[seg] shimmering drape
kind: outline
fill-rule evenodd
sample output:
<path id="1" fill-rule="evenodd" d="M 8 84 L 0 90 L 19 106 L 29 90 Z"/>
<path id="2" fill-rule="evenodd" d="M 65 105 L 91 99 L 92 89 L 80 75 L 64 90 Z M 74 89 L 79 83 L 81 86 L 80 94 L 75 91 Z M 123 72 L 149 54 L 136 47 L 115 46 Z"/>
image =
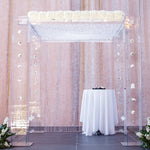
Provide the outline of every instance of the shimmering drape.
<path id="1" fill-rule="evenodd" d="M 36 108 L 34 103 L 29 104 L 34 106 L 35 112 L 39 107 L 41 115 L 36 118 L 31 121 L 31 125 L 66 126 L 75 125 L 79 125 L 79 120 L 80 106 L 82 94 L 82 90 L 85 88 L 91 88 L 97 85 L 102 85 L 108 88 L 116 88 L 118 69 L 114 67 L 114 63 L 116 64 L 119 53 L 117 54 L 119 47 L 114 51 L 113 44 L 77 43 L 55 44 L 41 43 L 41 46 L 38 50 L 38 60 L 37 64 L 41 66 L 33 71 L 38 71 L 38 83 L 29 81 L 28 79 L 27 62 L 31 62 L 32 57 L 28 57 L 27 53 L 31 47 L 31 45 L 26 43 L 27 30 L 26 26 L 19 26 L 17 20 L 19 16 L 26 16 L 28 11 L 33 10 L 41 11 L 60 10 L 98 10 L 102 9 L 109 10 L 115 10 L 122 9 L 130 18 L 138 19 L 137 10 L 139 1 L 135 0 L 74 0 L 29 0 L 23 1 L 17 0 L 13 0 L 6 5 L 7 1 L 1 0 L 1 6 L 10 6 L 7 8 L 0 7 L 1 17 L 4 21 L 0 24 L 1 34 L 1 39 L 5 40 L 2 42 L 0 51 L 2 73 L 0 82 L 1 86 L 0 95 L 0 101 L 1 105 L 0 114 L 0 122 L 7 113 L 7 100 L 9 100 L 9 116 L 17 120 L 21 120 L 26 119 L 26 106 L 27 102 L 37 101 Z M 142 32 L 141 36 L 142 46 L 142 83 L 143 95 L 142 93 L 143 101 L 143 123 L 146 123 L 146 117 L 150 115 L 149 110 L 150 105 L 149 100 L 149 83 L 150 79 L 149 75 L 150 53 L 149 48 L 150 39 L 148 38 L 150 35 L 150 12 L 149 14 L 150 0 L 141 0 L 143 3 L 141 18 Z M 137 34 L 135 28 L 134 32 L 130 32 L 128 36 L 129 36 L 127 53 L 129 58 L 127 64 L 127 68 L 129 71 L 127 83 L 129 90 L 131 83 L 138 83 L 138 79 L 137 75 L 138 73 L 139 59 L 137 54 L 139 54 Z M 136 85 L 136 91 L 130 91 L 127 96 L 128 118 L 128 124 L 133 125 L 138 124 L 138 89 L 139 85 Z M 118 101 L 119 119 L 119 125 L 123 124 L 122 120 L 120 119 L 123 114 L 123 100 Z M 27 98 L 27 91 L 33 90 L 37 85 L 37 90 L 34 91 L 33 100 Z M 7 85 L 7 72 L 6 68 L 7 60 L 8 60 L 9 79 Z M 135 57 L 130 57 L 129 53 L 134 49 Z M 35 114 L 30 110 L 29 116 L 32 118 Z M 34 79 L 34 77 L 30 71 L 30 79 Z M 130 67 L 133 63 L 135 66 L 131 71 Z M 130 43 L 130 39 L 134 39 L 134 44 Z M 136 113 L 132 115 L 130 111 L 135 110 Z M 136 98 L 136 102 L 131 101 L 131 98 Z M 18 41 L 22 41 L 21 45 L 18 45 Z M 9 13 L 9 20 L 6 19 Z M 21 34 L 19 34 L 18 30 L 21 30 Z M 9 91 L 7 91 L 7 86 L 9 86 Z M 20 114 L 16 117 L 14 114 Z M 10 28 L 6 28 L 8 24 Z M 114 57 L 117 60 L 114 62 Z M 38 120 L 37 118 L 42 117 Z M 22 68 L 19 67 L 20 64 Z"/>
<path id="2" fill-rule="evenodd" d="M 9 20 L 9 1 L 7 0 L 6 1 L 0 0 L 1 5 L 0 6 L 0 33 L 3 33 L 1 34 L 0 35 L 1 42 L 0 47 L 0 67 L 1 71 L 0 76 L 0 123 L 1 123 L 8 113 L 8 84 L 7 80 L 8 76 L 8 69 L 7 65 L 8 51 L 7 52 L 8 46 L 8 34 L 9 24 L 8 26 Z"/>

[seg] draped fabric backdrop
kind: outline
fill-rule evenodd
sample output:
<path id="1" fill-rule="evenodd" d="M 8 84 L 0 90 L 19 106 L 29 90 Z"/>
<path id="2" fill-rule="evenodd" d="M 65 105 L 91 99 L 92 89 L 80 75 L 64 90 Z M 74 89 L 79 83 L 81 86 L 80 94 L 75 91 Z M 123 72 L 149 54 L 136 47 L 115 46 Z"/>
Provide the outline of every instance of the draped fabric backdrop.
<path id="1" fill-rule="evenodd" d="M 18 16 L 26 16 L 28 11 L 33 10 L 39 11 L 70 10 L 122 10 L 135 21 L 135 27 L 136 25 L 138 16 L 137 9 L 139 8 L 137 0 L 35 0 L 27 0 L 23 1 L 17 0 L 0 0 L 0 30 L 1 32 L 0 37 L 1 41 L 0 48 L 0 66 L 1 70 L 0 87 L 0 123 L 6 115 L 12 116 L 12 122 L 15 127 L 17 121 L 21 124 L 26 123 L 22 121 L 26 118 L 27 109 L 29 111 L 28 115 L 30 116 L 31 125 L 48 126 L 74 126 L 79 125 L 79 118 L 82 94 L 83 89 L 91 88 L 97 86 L 103 86 L 107 88 L 113 88 L 117 90 L 119 83 L 123 82 L 123 78 L 118 84 L 118 69 L 114 64 L 120 65 L 121 69 L 124 60 L 118 59 L 118 55 L 121 58 L 125 51 L 118 53 L 119 45 L 117 46 L 112 43 L 107 44 L 97 43 L 49 43 L 41 42 L 33 36 L 31 42 L 27 44 L 27 26 L 18 25 Z M 127 59 L 127 66 L 128 72 L 126 81 L 128 94 L 127 97 L 127 125 L 138 125 L 139 111 L 138 105 L 139 101 L 138 99 L 139 77 L 138 73 L 140 64 L 140 51 L 138 41 L 138 34 L 136 29 L 134 29 L 127 34 L 128 38 Z M 149 96 L 150 78 L 150 50 L 150 38 L 149 40 L 150 32 L 150 0 L 140 0 L 143 4 L 141 12 L 142 22 L 141 38 L 142 48 L 142 100 L 143 109 L 142 116 L 144 125 L 145 124 L 147 116 L 150 116 L 149 108 L 150 106 Z M 123 94 L 119 97 L 116 92 L 117 98 L 119 121 L 119 125 L 123 125 L 121 118 L 123 115 Z M 129 90 L 131 83 L 135 83 L 136 89 L 135 91 Z M 124 45 L 119 41 L 114 44 L 119 44 L 122 46 L 120 50 L 124 50 L 126 45 Z M 135 51 L 135 56 L 130 58 L 130 52 Z M 124 77 L 123 72 L 120 72 L 120 78 Z M 136 102 L 131 101 L 131 98 L 137 98 Z M 131 63 L 136 66 L 132 69 L 130 67 Z M 130 114 L 132 110 L 136 111 L 134 115 Z M 132 43 L 132 39 L 134 39 L 135 43 Z M 123 90 L 123 87 L 119 88 Z"/>

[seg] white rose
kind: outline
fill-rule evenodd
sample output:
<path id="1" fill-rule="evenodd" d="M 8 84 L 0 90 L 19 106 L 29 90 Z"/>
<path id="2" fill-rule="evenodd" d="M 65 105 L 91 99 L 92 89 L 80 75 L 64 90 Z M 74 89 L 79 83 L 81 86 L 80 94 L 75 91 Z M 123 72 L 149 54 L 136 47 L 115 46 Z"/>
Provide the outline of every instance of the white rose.
<path id="1" fill-rule="evenodd" d="M 147 134 L 146 137 L 147 140 L 150 140 L 150 135 Z"/>
<path id="2" fill-rule="evenodd" d="M 150 125 L 150 117 L 147 117 L 147 125 Z"/>
<path id="3" fill-rule="evenodd" d="M 3 144 L 7 147 L 11 146 L 6 142 Z"/>
<path id="4" fill-rule="evenodd" d="M 136 135 L 137 136 L 140 138 L 144 135 L 140 132 L 137 132 Z"/>
<path id="5" fill-rule="evenodd" d="M 3 124 L 8 124 L 8 118 L 7 116 L 4 120 Z"/>
<path id="6" fill-rule="evenodd" d="M 150 129 L 147 125 L 146 127 L 146 131 L 149 132 L 150 132 Z"/>
<path id="7" fill-rule="evenodd" d="M 5 133 L 5 129 L 2 129 L 2 131 L 1 135 L 3 136 Z"/>
<path id="8" fill-rule="evenodd" d="M 4 129 L 2 129 L 2 131 L 1 135 L 4 135 L 6 132 L 8 128 Z"/>

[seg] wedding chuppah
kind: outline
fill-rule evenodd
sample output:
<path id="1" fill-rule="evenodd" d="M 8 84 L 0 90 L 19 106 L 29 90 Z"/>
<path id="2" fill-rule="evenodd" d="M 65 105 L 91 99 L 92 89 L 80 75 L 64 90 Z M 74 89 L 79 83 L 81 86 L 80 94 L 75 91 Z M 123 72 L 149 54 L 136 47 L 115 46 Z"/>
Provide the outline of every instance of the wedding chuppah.
<path id="1" fill-rule="evenodd" d="M 134 0 L 130 1 L 126 0 L 83 0 L 85 1 L 77 0 L 57 0 L 33 1 L 31 0 L 22 2 L 15 0 L 11 2 L 7 0 L 1 3 L 7 4 L 9 10 L 1 8 L 6 14 L 2 15 L 3 21 L 0 26 L 7 28 L 7 39 L 5 36 L 5 43 L 7 45 L 7 56 L 3 57 L 2 61 L 6 60 L 8 74 L 4 74 L 8 81 L 6 86 L 0 90 L 7 89 L 3 94 L 2 99 L 6 99 L 1 106 L 0 114 L 0 122 L 8 115 L 9 120 L 1 125 L 0 130 L 0 143 L 2 147 L 15 146 L 31 146 L 32 150 L 38 145 L 40 149 L 50 147 L 50 149 L 80 149 L 97 149 L 97 147 L 105 146 L 110 144 L 112 149 L 120 149 L 124 146 L 140 146 L 142 141 L 143 148 L 149 148 L 149 122 L 147 119 L 149 115 L 147 109 L 149 105 L 143 107 L 149 96 L 147 90 L 148 76 L 145 77 L 146 73 L 144 72 L 146 67 L 144 63 L 149 61 L 147 49 L 149 33 L 146 28 L 148 25 L 148 2 L 141 0 Z M 10 139 L 4 138 L 5 133 L 13 135 Z M 0 103 L 1 101 L 1 92 L 0 94 Z M 23 3 L 24 7 L 20 7 Z M 2 34 L 5 34 L 2 29 Z"/>

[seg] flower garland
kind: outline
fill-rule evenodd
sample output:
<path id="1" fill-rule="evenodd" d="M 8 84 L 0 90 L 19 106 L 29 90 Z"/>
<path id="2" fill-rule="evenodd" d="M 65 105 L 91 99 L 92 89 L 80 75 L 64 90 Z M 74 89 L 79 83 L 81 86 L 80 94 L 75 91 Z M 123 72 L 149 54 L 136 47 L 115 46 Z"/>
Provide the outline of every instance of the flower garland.
<path id="1" fill-rule="evenodd" d="M 143 129 L 136 133 L 136 134 L 141 142 L 142 142 L 142 147 L 149 149 L 150 149 L 150 117 L 148 117 L 147 120 L 147 126 L 146 124 L 145 129 Z"/>
<path id="2" fill-rule="evenodd" d="M 124 12 L 118 10 L 116 11 L 105 11 L 103 10 L 99 11 L 93 10 L 91 11 L 29 11 L 28 14 L 28 18 L 31 24 L 32 23 L 50 22 L 114 22 L 112 21 L 118 22 L 122 22 L 124 20 L 125 16 Z"/>
<path id="3" fill-rule="evenodd" d="M 10 128 L 8 128 L 8 117 L 6 117 L 3 123 L 3 124 L 0 125 L 0 149 L 3 149 L 13 147 L 9 140 L 7 138 L 11 136 L 15 135 L 15 133 L 11 133 L 10 130 Z"/>

